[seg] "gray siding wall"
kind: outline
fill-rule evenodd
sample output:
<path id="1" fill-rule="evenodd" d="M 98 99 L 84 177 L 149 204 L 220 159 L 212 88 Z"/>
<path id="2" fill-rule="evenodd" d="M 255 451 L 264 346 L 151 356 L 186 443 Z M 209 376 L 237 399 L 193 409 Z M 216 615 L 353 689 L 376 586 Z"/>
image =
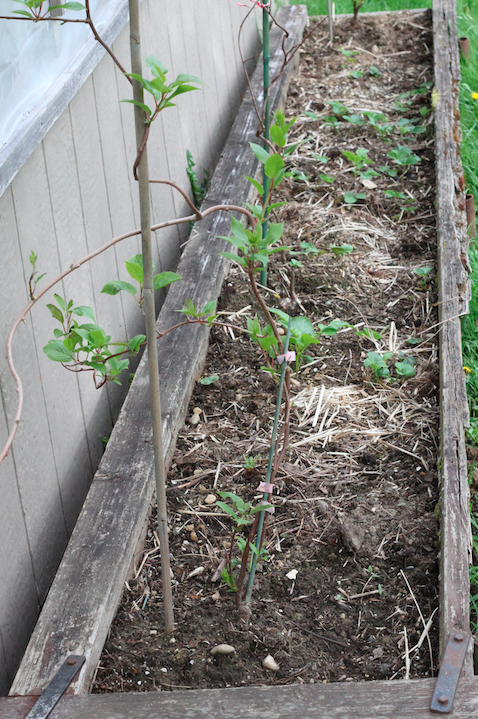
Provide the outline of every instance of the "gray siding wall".
<path id="1" fill-rule="evenodd" d="M 72 374 L 48 360 L 41 349 L 52 336 L 55 323 L 44 306 L 52 300 L 53 291 L 37 304 L 15 336 L 14 359 L 25 389 L 23 416 L 12 450 L 0 469 L 0 695 L 8 690 L 93 476 L 103 449 L 102 438 L 109 434 L 126 390 L 114 385 L 95 391 L 90 373 Z M 103 58 L 0 198 L 0 446 L 9 434 L 16 407 L 16 392 L 3 354 L 10 326 L 28 301 L 29 253 L 38 253 L 38 268 L 50 280 L 63 269 L 115 236 L 139 226 L 137 191 L 131 170 L 135 155 L 133 105 L 118 102 L 130 96 L 130 88 L 108 56 Z M 141 8 L 143 57 L 154 53 L 170 70 L 170 77 L 184 71 L 200 76 L 208 87 L 178 99 L 178 108 L 170 108 L 152 128 L 149 150 L 150 177 L 171 178 L 188 190 L 185 149 L 192 151 L 199 174 L 204 166 L 211 172 L 225 140 L 245 86 L 237 44 L 237 32 L 245 11 L 233 0 L 144 0 Z M 123 261 L 141 250 L 136 238 L 124 241 L 67 277 L 54 291 L 95 309 L 97 320 L 116 339 L 142 331 L 141 314 L 131 297 L 101 295 L 101 287 L 110 279 L 127 277 Z M 156 271 L 175 268 L 186 227 L 155 233 Z M 167 187 L 155 186 L 151 190 L 154 223 L 188 213 L 182 198 Z M 130 67 L 128 25 L 114 42 L 114 49 L 124 65 Z M 256 18 L 251 18 L 244 31 L 246 57 L 257 53 Z"/>

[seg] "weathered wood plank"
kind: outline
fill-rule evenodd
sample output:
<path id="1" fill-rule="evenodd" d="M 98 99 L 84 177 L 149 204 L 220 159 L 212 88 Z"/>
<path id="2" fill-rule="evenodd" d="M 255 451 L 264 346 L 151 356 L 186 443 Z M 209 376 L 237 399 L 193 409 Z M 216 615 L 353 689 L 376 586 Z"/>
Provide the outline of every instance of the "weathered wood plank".
<path id="1" fill-rule="evenodd" d="M 440 461 L 441 525 L 440 606 L 441 615 L 440 634 L 441 653 L 451 631 L 458 629 L 469 630 L 469 584 L 468 567 L 471 544 L 469 512 L 469 494 L 464 436 L 464 429 L 468 424 L 468 409 L 464 373 L 462 367 L 460 315 L 468 311 L 469 286 L 467 274 L 467 245 L 463 172 L 459 155 L 461 135 L 459 120 L 458 89 L 460 74 L 456 21 L 456 8 L 454 0 L 435 0 L 433 7 L 434 50 L 435 62 L 435 83 L 439 96 L 435 111 L 436 143 L 438 258 L 440 337 L 440 426 L 441 446 Z M 465 674 L 472 674 L 471 647 L 464 669 Z"/>
<path id="2" fill-rule="evenodd" d="M 126 693 L 80 696 L 64 696 L 51 715 L 51 719 L 154 719 L 158 717 L 166 719 L 200 719 L 204 717 L 219 719 L 344 719 L 429 719 L 432 715 L 429 710 L 435 679 L 405 681 L 379 681 L 352 683 L 237 688 L 168 692 Z M 478 716 L 478 678 L 462 680 L 456 695 L 453 710 L 453 719 L 471 719 Z M 0 699 L 0 712 L 3 719 L 24 719 L 27 711 L 31 706 L 31 697 Z"/>
<path id="3" fill-rule="evenodd" d="M 84 654 L 87 660 L 74 686 L 74 693 L 82 693 L 88 690 L 112 619 L 121 595 L 124 580 L 148 513 L 154 485 L 147 366 L 143 358 L 110 440 L 12 688 L 11 693 L 24 695 L 36 693 L 46 685 L 69 653 Z M 216 213 L 197 225 L 199 235 L 186 246 L 178 271 L 183 280 L 171 286 L 157 324 L 158 330 L 163 331 L 178 322 L 177 311 L 189 297 L 201 305 L 219 295 L 228 264 L 219 254 L 227 244 L 216 237 L 229 233 L 230 219 L 227 213 Z M 201 371 L 207 350 L 208 334 L 207 329 L 194 325 L 169 334 L 158 343 L 162 400 L 163 440 L 168 464 L 173 454 L 176 438 L 185 415 L 193 386 Z M 256 174 L 256 161 L 246 143 L 253 138 L 245 131 L 250 105 L 245 103 L 236 119 L 231 140 L 219 162 L 212 184 L 208 204 L 213 200 L 245 202 L 250 188 L 241 176 Z M 305 8 L 282 8 L 282 25 L 286 22 L 295 41 L 301 36 L 306 20 Z M 284 97 L 291 71 L 290 67 L 275 87 L 274 103 Z M 272 33 L 271 48 L 280 53 L 279 32 Z"/>

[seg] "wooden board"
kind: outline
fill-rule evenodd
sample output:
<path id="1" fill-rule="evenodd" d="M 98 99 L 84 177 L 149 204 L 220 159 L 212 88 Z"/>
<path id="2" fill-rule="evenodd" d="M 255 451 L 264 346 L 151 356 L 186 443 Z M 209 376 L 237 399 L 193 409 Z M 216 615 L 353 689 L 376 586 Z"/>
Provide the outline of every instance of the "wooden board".
<path id="1" fill-rule="evenodd" d="M 329 684 L 256 687 L 168 692 L 126 693 L 64 697 L 50 715 L 50 719 L 194 719 L 206 718 L 223 719 L 427 719 L 436 715 L 430 713 L 429 707 L 435 683 L 433 679 L 405 681 L 378 681 L 354 683 L 345 682 Z M 478 716 L 478 678 L 462 680 L 456 695 L 452 715 L 454 719 L 471 719 Z M 24 719 L 32 704 L 32 697 L 14 699 L 0 699 L 0 714 L 3 719 Z"/>
<path id="2" fill-rule="evenodd" d="M 148 514 L 154 487 L 152 439 L 149 405 L 147 363 L 143 358 L 104 455 L 13 685 L 10 693 L 24 695 L 39 693 L 48 683 L 68 654 L 85 654 L 86 662 L 74 686 L 74 693 L 87 693 L 122 591 L 123 584 Z M 202 306 L 219 295 L 228 264 L 218 253 L 226 248 L 226 242 L 214 238 L 230 233 L 230 218 L 227 213 L 218 213 L 195 225 L 199 235 L 186 246 L 178 270 L 183 279 L 171 287 L 158 319 L 157 330 L 162 331 L 179 322 L 177 311 L 190 298 Z M 163 419 L 163 442 L 168 464 L 172 457 L 178 432 L 183 422 L 194 383 L 201 373 L 208 345 L 208 331 L 194 324 L 169 334 L 158 343 Z M 251 138 L 250 103 L 246 101 L 241 107 L 213 178 L 206 206 L 214 201 L 242 203 L 249 197 L 249 186 L 242 175 L 255 176 L 257 162 L 247 146 Z M 293 43 L 301 37 L 307 18 L 304 7 L 294 6 L 281 8 L 281 23 L 288 25 Z M 291 65 L 274 87 L 273 106 L 284 99 L 293 69 Z M 280 67 L 280 35 L 276 30 L 270 34 L 274 68 Z M 254 75 L 254 95 L 260 94 L 262 67 Z"/>
<path id="3" fill-rule="evenodd" d="M 467 244 L 463 171 L 459 155 L 459 144 L 461 140 L 458 99 L 460 72 L 456 20 L 456 8 L 454 0 L 434 0 L 433 12 L 435 82 L 438 99 L 435 110 L 436 141 L 438 259 L 440 342 L 440 436 L 441 442 L 439 466 L 441 500 L 440 625 L 441 653 L 451 631 L 458 629 L 469 630 L 469 584 L 468 567 L 471 545 L 471 535 L 469 513 L 469 495 L 464 430 L 469 421 L 465 381 L 462 365 L 460 316 L 468 311 L 469 287 L 467 271 Z M 467 674 L 472 674 L 471 647 L 464 667 Z"/>

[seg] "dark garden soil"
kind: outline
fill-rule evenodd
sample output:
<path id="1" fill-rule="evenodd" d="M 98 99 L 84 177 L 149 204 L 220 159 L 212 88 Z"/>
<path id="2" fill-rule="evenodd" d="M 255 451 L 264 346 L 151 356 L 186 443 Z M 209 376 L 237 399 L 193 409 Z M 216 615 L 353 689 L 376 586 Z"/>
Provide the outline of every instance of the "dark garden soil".
<path id="1" fill-rule="evenodd" d="M 289 140 L 301 143 L 292 156 L 293 177 L 285 182 L 279 198 L 290 203 L 278 212 L 286 224 L 284 243 L 299 252 L 304 241 L 326 254 L 294 255 L 301 263 L 293 277 L 278 254 L 269 271 L 268 303 L 292 315 L 307 315 L 316 327 L 338 318 L 352 325 L 310 347 L 305 367 L 293 377 L 290 445 L 273 490 L 274 515 L 269 516 L 266 541 L 269 557 L 259 565 L 248 625 L 239 617 L 234 598 L 220 578 L 231 539 L 231 520 L 216 504 L 219 491 L 231 491 L 256 504 L 258 482 L 264 478 L 277 388 L 255 346 L 236 331 L 213 330 L 203 377 L 219 376 L 211 385 L 197 384 L 169 475 L 168 488 L 176 630 L 173 636 L 164 635 L 159 553 L 153 516 L 135 578 L 128 582 L 100 662 L 94 692 L 105 692 L 405 678 L 432 675 L 437 659 L 438 608 L 438 545 L 436 456 L 438 437 L 438 375 L 435 276 L 434 147 L 431 106 L 432 38 L 429 14 L 360 17 L 355 27 L 348 18 L 337 23 L 334 47 L 329 50 L 323 30 L 302 48 L 300 66 L 289 92 L 285 116 L 298 118 Z M 240 268 L 234 265 L 220 301 L 221 318 L 239 326 L 258 311 Z M 341 153 L 366 148 L 376 174 L 354 175 L 352 163 Z M 364 364 L 368 352 L 388 353 L 389 379 L 377 379 Z M 422 158 L 418 165 L 402 166 L 386 155 L 400 144 Z M 408 379 L 397 376 L 396 364 L 408 360 L 417 373 Z M 353 245 L 353 252 L 336 258 L 329 246 Z M 233 655 L 210 654 L 220 643 L 235 647 Z M 264 669 L 262 662 L 270 654 L 278 665 L 275 671 Z M 363 114 L 371 110 L 375 124 L 393 123 L 376 130 Z M 243 467 L 246 456 L 258 458 L 254 469 Z"/>

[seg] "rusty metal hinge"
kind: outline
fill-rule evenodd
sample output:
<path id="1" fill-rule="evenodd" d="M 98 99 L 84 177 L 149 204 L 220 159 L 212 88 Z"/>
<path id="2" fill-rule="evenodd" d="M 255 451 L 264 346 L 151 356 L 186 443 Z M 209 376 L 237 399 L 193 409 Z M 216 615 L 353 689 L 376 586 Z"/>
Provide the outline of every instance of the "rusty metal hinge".
<path id="1" fill-rule="evenodd" d="M 450 633 L 444 653 L 439 672 L 430 708 L 431 711 L 441 713 L 451 713 L 454 698 L 470 639 L 470 635 L 462 631 L 458 631 Z"/>
<path id="2" fill-rule="evenodd" d="M 47 719 L 56 705 L 68 688 L 85 661 L 85 657 L 80 655 L 70 655 L 59 670 L 27 716 L 26 719 Z"/>

